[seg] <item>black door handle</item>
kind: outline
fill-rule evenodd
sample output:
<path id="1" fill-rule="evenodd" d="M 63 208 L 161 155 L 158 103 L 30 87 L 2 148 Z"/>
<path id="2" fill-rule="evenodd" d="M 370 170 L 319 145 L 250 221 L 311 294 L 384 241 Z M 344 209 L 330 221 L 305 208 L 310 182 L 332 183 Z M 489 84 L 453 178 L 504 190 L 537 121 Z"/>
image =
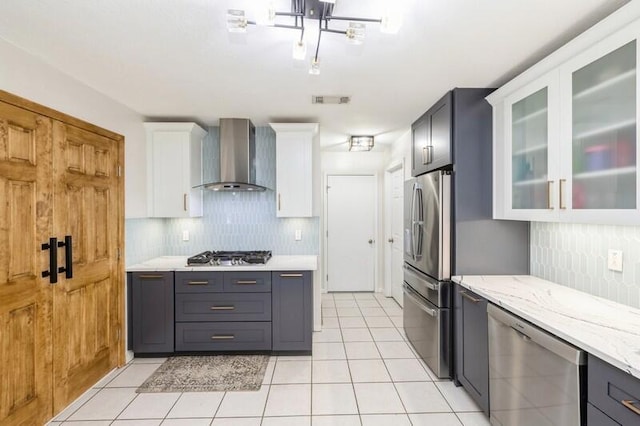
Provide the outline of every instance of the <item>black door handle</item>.
<path id="1" fill-rule="evenodd" d="M 64 237 L 65 241 L 57 243 L 57 247 L 65 247 L 65 267 L 60 267 L 56 270 L 60 273 L 65 272 L 65 278 L 72 278 L 73 276 L 72 261 L 73 263 L 72 252 L 72 236 L 68 235 Z"/>
<path id="2" fill-rule="evenodd" d="M 58 282 L 57 251 L 57 246 L 58 248 L 57 238 L 51 237 L 53 238 L 49 238 L 49 244 L 45 243 L 41 245 L 41 250 L 49 250 L 49 270 L 45 271 L 42 271 L 42 277 L 44 278 L 49 277 L 51 284 L 55 284 Z"/>

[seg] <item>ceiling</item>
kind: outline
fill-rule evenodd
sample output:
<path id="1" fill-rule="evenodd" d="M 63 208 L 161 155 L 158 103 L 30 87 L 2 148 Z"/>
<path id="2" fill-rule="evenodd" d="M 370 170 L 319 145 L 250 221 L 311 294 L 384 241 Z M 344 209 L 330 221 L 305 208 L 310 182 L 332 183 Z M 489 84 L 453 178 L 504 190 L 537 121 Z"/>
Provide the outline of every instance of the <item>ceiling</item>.
<path id="1" fill-rule="evenodd" d="M 273 122 L 318 121 L 321 126 L 321 143 L 327 150 L 342 145 L 350 134 L 375 134 L 377 144 L 394 142 L 433 103 L 452 87 L 497 87 L 627 2 L 623 0 L 337 0 L 333 15 L 380 18 L 387 3 L 397 7 L 403 22 L 398 35 L 381 34 L 377 24 L 368 24 L 365 45 L 355 47 L 347 44 L 343 35 L 323 33 L 320 51 L 321 75 L 308 75 L 308 61 L 302 63 L 292 60 L 291 51 L 296 30 L 249 26 L 246 36 L 226 32 L 226 9 L 246 8 L 250 17 L 259 0 L 1 0 L 0 5 L 0 37 L 34 55 L 80 81 L 150 119 L 194 120 L 204 125 L 216 125 L 221 117 L 249 117 L 257 126 Z M 311 95 L 351 95 L 350 105 L 311 105 Z M 317 35 L 316 25 L 310 25 L 308 51 L 312 53 Z M 275 0 L 278 11 L 289 11 L 290 0 Z"/>

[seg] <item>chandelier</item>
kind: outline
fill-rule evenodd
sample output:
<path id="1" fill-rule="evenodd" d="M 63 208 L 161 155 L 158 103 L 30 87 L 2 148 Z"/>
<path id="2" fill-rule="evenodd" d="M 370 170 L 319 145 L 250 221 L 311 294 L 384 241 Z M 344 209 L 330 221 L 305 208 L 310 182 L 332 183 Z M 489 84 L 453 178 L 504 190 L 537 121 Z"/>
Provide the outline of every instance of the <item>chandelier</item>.
<path id="1" fill-rule="evenodd" d="M 304 39 L 305 29 L 305 20 L 318 20 L 318 34 L 314 53 L 310 62 L 309 74 L 320 75 L 320 66 L 319 53 L 321 37 L 323 33 L 341 34 L 346 37 L 347 41 L 353 44 L 362 44 L 365 38 L 366 30 L 366 23 L 375 23 L 380 25 L 380 32 L 394 34 L 398 32 L 400 25 L 400 18 L 391 15 L 379 18 L 348 17 L 333 15 L 336 0 L 291 0 L 291 9 L 287 12 L 275 11 L 274 1 L 265 1 L 263 6 L 258 9 L 254 20 L 249 20 L 244 10 L 230 8 L 227 12 L 227 28 L 229 32 L 240 33 L 247 32 L 247 25 L 261 25 L 296 30 L 300 31 L 300 36 L 293 41 L 292 57 L 297 60 L 305 60 L 307 56 L 307 47 Z M 343 30 L 329 27 L 332 21 L 348 21 L 348 27 Z"/>

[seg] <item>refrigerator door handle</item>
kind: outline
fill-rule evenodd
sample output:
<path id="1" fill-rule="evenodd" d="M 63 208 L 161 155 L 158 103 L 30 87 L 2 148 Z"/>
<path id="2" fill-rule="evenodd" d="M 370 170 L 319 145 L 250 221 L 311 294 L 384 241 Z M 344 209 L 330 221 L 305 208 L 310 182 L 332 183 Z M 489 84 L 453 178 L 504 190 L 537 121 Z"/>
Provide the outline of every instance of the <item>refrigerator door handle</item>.
<path id="1" fill-rule="evenodd" d="M 417 184 L 414 183 L 412 190 L 411 209 L 410 217 L 411 225 L 410 239 L 411 249 L 411 257 L 415 262 L 416 258 L 416 252 L 415 243 L 416 239 L 415 230 L 415 210 L 416 212 L 415 206 L 417 190 Z"/>
<path id="2" fill-rule="evenodd" d="M 422 257 L 422 253 L 424 234 L 423 226 L 424 226 L 423 199 L 423 193 L 422 188 L 416 185 L 415 197 L 417 198 L 417 211 L 418 215 L 417 220 L 414 220 L 414 226 L 416 231 L 414 237 L 415 242 L 414 256 L 417 261 Z"/>

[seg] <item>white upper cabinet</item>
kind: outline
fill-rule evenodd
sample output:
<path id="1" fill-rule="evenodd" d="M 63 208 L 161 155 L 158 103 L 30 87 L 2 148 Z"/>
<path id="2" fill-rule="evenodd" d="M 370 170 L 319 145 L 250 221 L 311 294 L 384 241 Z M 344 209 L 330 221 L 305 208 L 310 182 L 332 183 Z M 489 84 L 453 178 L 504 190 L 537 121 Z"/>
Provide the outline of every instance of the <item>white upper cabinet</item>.
<path id="1" fill-rule="evenodd" d="M 631 3 L 487 97 L 494 109 L 494 219 L 614 224 L 640 224 L 637 126 L 639 105 L 637 67 L 639 56 L 637 40 L 640 34 L 640 7 Z M 627 21 L 617 29 L 612 29 L 612 25 L 624 18 L 625 11 Z M 636 20 L 628 24 L 628 13 L 635 14 Z"/>
<path id="2" fill-rule="evenodd" d="M 319 148 L 318 123 L 269 123 L 276 133 L 276 217 L 310 217 L 319 215 L 319 204 L 317 187 L 319 183 Z"/>
<path id="3" fill-rule="evenodd" d="M 144 123 L 147 135 L 148 217 L 170 217 L 174 218 L 201 217 L 203 213 L 203 192 L 201 188 L 193 188 L 202 184 L 202 139 L 206 135 L 206 131 L 194 123 Z"/>

